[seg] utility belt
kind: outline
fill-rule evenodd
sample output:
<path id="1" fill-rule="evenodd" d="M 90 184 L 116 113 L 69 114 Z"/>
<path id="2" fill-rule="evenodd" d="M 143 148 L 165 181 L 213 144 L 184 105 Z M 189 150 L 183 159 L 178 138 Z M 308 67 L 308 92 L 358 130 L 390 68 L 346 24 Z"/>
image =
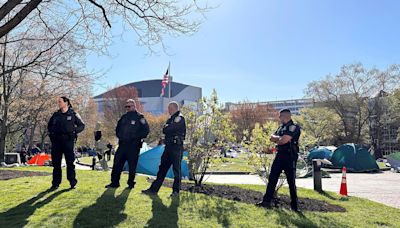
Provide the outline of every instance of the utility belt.
<path id="1" fill-rule="evenodd" d="M 297 158 L 298 157 L 299 147 L 297 142 L 295 143 L 289 143 L 285 145 L 279 146 L 278 147 L 278 153 L 279 151 L 281 155 L 287 155 L 293 158 Z"/>
<path id="2" fill-rule="evenodd" d="M 143 144 L 144 140 L 142 139 L 135 138 L 132 138 L 128 139 L 119 139 L 119 144 L 133 145 L 137 145 L 141 148 Z"/>
<path id="3" fill-rule="evenodd" d="M 52 138 L 56 140 L 72 140 L 76 138 L 76 137 L 75 133 L 52 133 L 51 135 L 50 133 L 50 138 Z"/>
<path id="4" fill-rule="evenodd" d="M 172 137 L 166 137 L 165 140 L 165 144 L 168 145 L 172 144 L 177 145 L 183 145 L 184 139 L 182 137 L 178 136 L 174 136 Z"/>

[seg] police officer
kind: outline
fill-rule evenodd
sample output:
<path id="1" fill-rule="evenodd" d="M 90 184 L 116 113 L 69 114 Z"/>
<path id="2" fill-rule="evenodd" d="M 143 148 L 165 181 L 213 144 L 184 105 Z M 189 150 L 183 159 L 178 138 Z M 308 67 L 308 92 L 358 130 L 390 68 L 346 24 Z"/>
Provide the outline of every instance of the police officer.
<path id="1" fill-rule="evenodd" d="M 181 182 L 181 164 L 183 152 L 183 143 L 185 138 L 186 132 L 186 126 L 184 117 L 181 114 L 179 110 L 179 106 L 177 102 L 171 102 L 168 106 L 168 111 L 171 117 L 167 121 L 163 128 L 163 132 L 165 135 L 165 148 L 163 154 L 161 158 L 161 162 L 157 176 L 156 180 L 152 184 L 150 188 L 141 192 L 148 195 L 157 194 L 164 180 L 168 170 L 172 164 L 174 174 L 173 191 L 171 196 L 178 196 L 179 194 Z"/>
<path id="2" fill-rule="evenodd" d="M 71 189 L 75 188 L 77 182 L 74 163 L 75 158 L 74 149 L 74 143 L 77 137 L 77 134 L 83 131 L 85 126 L 79 114 L 76 113 L 72 108 L 70 101 L 67 97 L 61 97 L 57 98 L 59 110 L 53 114 L 48 123 L 48 131 L 52 146 L 51 152 L 53 169 L 53 177 L 51 190 L 54 190 L 58 188 L 62 179 L 62 173 L 61 166 L 62 156 L 64 153 L 67 167 L 67 178 L 70 183 Z"/>
<path id="3" fill-rule="evenodd" d="M 276 157 L 272 165 L 271 170 L 269 177 L 267 189 L 263 199 L 264 200 L 260 202 L 256 205 L 271 208 L 271 203 L 279 177 L 283 169 L 286 176 L 290 191 L 291 201 L 291 209 L 298 212 L 298 201 L 295 182 L 296 172 L 296 166 L 298 155 L 299 148 L 298 143 L 301 132 L 299 126 L 293 123 L 290 110 L 284 109 L 280 111 L 279 117 L 281 124 L 277 130 L 269 139 L 277 144 L 278 150 Z"/>
<path id="4" fill-rule="evenodd" d="M 149 133 L 149 126 L 146 120 L 142 114 L 136 111 L 136 102 L 132 99 L 127 99 L 125 107 L 128 112 L 122 116 L 118 122 L 116 129 L 116 135 L 119 140 L 119 146 L 117 150 L 114 158 L 114 162 L 111 175 L 111 184 L 104 186 L 107 188 L 117 188 L 120 186 L 119 182 L 121 173 L 123 169 L 125 162 L 128 161 L 129 171 L 129 176 L 127 184 L 129 189 L 133 189 L 135 184 L 135 177 L 137 164 L 140 150 L 142 146 L 143 139 L 146 138 Z"/>

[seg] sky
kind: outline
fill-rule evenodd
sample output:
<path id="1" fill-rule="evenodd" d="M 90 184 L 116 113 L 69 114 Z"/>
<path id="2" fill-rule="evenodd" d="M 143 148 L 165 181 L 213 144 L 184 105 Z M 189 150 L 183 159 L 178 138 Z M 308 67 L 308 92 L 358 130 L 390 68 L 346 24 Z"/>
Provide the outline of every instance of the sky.
<path id="1" fill-rule="evenodd" d="M 206 14 L 207 17 L 196 34 L 177 38 L 168 38 L 164 41 L 168 47 L 168 53 L 161 52 L 149 56 L 146 47 L 138 46 L 135 34 L 131 31 L 125 32 L 123 39 L 116 37 L 109 49 L 111 56 L 89 55 L 87 63 L 88 69 L 105 72 L 103 77 L 94 85 L 94 96 L 104 92 L 110 87 L 137 81 L 162 78 L 170 61 L 171 65 L 170 71 L 174 81 L 203 88 L 203 96 L 208 96 L 214 88 L 222 102 L 255 101 L 269 101 L 301 98 L 305 97 L 304 91 L 310 81 L 323 79 L 326 75 L 339 73 L 341 65 L 361 62 L 367 68 L 377 67 L 383 70 L 392 64 L 400 64 L 400 13 L 400 1 L 392 0 L 304 0 L 300 1 L 278 0 L 213 0 L 208 3 L 217 7 Z"/>

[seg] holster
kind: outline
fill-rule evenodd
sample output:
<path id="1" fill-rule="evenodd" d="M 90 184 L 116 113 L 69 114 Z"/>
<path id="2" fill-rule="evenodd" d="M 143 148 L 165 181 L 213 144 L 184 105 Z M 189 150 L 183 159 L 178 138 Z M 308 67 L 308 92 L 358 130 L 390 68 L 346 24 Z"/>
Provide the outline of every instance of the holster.
<path id="1" fill-rule="evenodd" d="M 170 144 L 183 145 L 184 140 L 183 139 L 182 137 L 178 136 L 175 136 L 171 137 L 165 138 L 165 144 Z"/>
<path id="2" fill-rule="evenodd" d="M 299 147 L 295 144 L 291 142 L 290 143 L 290 156 L 293 160 L 297 160 L 298 157 Z"/>

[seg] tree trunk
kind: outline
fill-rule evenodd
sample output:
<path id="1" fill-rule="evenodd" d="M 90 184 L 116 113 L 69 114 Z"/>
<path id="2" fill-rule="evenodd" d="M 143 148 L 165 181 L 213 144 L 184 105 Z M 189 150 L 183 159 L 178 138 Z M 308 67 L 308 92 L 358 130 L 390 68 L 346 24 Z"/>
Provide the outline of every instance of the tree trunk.
<path id="1" fill-rule="evenodd" d="M 6 134 L 5 130 L 6 130 L 5 126 L 1 126 L 0 133 L 0 163 L 5 161 L 5 150 Z"/>
<path id="2" fill-rule="evenodd" d="M 31 151 L 31 150 L 33 146 L 34 134 L 36 129 L 37 121 L 34 121 L 34 123 L 30 130 L 29 140 L 28 144 L 28 148 L 27 151 Z"/>
<path id="3" fill-rule="evenodd" d="M 43 133 L 45 134 L 41 134 L 41 139 L 40 143 L 42 151 L 44 151 L 45 147 L 45 140 L 47 136 L 47 133 Z"/>

